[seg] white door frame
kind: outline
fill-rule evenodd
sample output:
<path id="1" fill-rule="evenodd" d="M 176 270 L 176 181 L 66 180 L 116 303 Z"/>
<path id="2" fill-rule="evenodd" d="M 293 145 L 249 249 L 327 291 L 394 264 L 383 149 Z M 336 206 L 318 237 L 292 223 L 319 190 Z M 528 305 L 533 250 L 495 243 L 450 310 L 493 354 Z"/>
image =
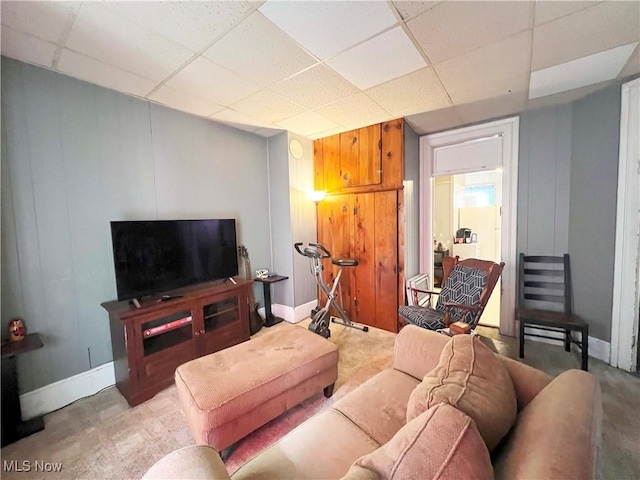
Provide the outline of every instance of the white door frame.
<path id="1" fill-rule="evenodd" d="M 500 333 L 514 337 L 516 332 L 515 323 L 517 280 L 517 253 L 516 249 L 518 161 L 519 129 L 519 116 L 420 137 L 420 271 L 430 274 L 433 279 L 433 228 L 432 224 L 433 214 L 433 182 L 435 149 L 442 147 L 485 138 L 501 134 L 503 138 L 503 147 L 501 164 L 503 175 L 502 212 L 501 221 L 501 243 L 502 261 L 506 262 L 502 275 L 502 291 L 500 309 Z M 446 172 L 447 176 L 478 171 L 477 168 L 472 170 L 456 169 Z"/>
<path id="2" fill-rule="evenodd" d="M 640 180 L 638 170 L 640 166 L 640 137 L 638 132 L 640 91 L 640 78 L 622 85 L 621 96 L 621 117 L 616 228 L 614 267 L 614 274 L 610 365 L 628 371 L 636 371 L 638 346 L 638 308 L 640 279 L 639 242 L 640 218 Z"/>

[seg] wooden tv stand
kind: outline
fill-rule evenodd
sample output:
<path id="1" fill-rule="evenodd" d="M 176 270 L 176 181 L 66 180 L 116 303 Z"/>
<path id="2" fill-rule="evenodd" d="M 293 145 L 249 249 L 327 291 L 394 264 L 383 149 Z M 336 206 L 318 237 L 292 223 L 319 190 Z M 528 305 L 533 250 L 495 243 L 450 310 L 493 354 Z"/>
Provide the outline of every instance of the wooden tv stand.
<path id="1" fill-rule="evenodd" d="M 218 351 L 249 339 L 249 290 L 252 282 L 234 278 L 235 284 L 230 281 L 218 281 L 189 287 L 165 293 L 170 299 L 162 302 L 160 295 L 142 300 L 139 308 L 128 302 L 109 301 L 101 304 L 109 313 L 111 338 L 117 388 L 132 406 L 142 403 L 173 383 L 175 369 L 180 365 L 197 357 Z"/>

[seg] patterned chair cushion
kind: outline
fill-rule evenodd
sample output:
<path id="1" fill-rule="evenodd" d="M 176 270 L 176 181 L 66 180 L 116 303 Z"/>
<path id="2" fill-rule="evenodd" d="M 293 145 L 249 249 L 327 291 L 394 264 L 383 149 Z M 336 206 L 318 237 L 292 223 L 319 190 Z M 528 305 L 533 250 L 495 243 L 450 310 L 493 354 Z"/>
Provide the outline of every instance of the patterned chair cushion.
<path id="1" fill-rule="evenodd" d="M 487 281 L 488 272 L 475 268 L 460 265 L 456 265 L 453 270 L 447 278 L 446 282 L 441 291 L 435 309 L 444 315 L 445 303 L 451 303 L 471 306 L 474 305 L 479 305 L 482 291 Z M 451 322 L 462 321 L 466 323 L 472 323 L 475 317 L 475 313 L 461 309 L 452 308 L 450 311 Z"/>
<path id="2" fill-rule="evenodd" d="M 448 277 L 439 295 L 435 309 L 419 306 L 403 306 L 399 308 L 399 315 L 407 322 L 429 330 L 436 330 L 444 328 L 445 303 L 452 303 L 466 305 L 479 305 L 481 294 L 487 280 L 488 272 L 467 266 L 456 265 Z M 461 321 L 471 324 L 475 318 L 475 313 L 461 309 L 451 308 L 450 313 L 450 322 Z"/>
<path id="3" fill-rule="evenodd" d="M 403 306 L 399 308 L 399 315 L 407 322 L 429 330 L 436 330 L 445 328 L 444 321 L 444 311 L 439 311 L 431 308 L 419 306 Z"/>

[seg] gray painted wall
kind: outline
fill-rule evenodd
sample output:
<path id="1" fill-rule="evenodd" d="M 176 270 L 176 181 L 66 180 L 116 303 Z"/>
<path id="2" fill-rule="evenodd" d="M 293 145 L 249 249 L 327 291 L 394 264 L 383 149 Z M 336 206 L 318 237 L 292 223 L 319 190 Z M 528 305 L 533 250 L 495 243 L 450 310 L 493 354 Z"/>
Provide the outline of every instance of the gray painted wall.
<path id="1" fill-rule="evenodd" d="M 288 132 L 283 132 L 268 138 L 269 172 L 269 197 L 270 211 L 275 212 L 270 217 L 272 247 L 270 263 L 255 268 L 267 268 L 280 275 L 286 275 L 290 279 L 271 285 L 271 296 L 273 303 L 295 308 L 316 298 L 315 280 L 309 273 L 309 266 L 305 258 L 297 254 L 293 248 L 295 242 L 311 242 L 316 241 L 315 206 L 308 196 L 308 192 L 313 189 L 313 141 Z M 294 138 L 304 146 L 302 158 L 294 158 L 289 151 L 289 144 Z M 264 306 L 261 291 L 258 296 L 259 302 Z"/>
<path id="2" fill-rule="evenodd" d="M 296 307 L 316 299 L 315 281 L 309 273 L 308 260 L 295 252 L 293 246 L 294 242 L 316 242 L 315 205 L 308 197 L 308 192 L 313 189 L 313 141 L 288 132 L 284 132 L 269 138 L 268 144 L 269 158 L 271 216 L 273 250 L 273 268 L 276 273 L 289 276 L 289 279 L 273 285 L 272 298 L 275 303 L 291 307 Z M 303 145 L 303 156 L 298 160 L 289 153 L 289 144 L 294 138 Z"/>
<path id="3" fill-rule="evenodd" d="M 288 132 L 288 142 L 294 139 L 298 140 L 303 146 L 303 156 L 299 159 L 295 159 L 288 151 L 289 165 L 289 181 L 291 224 L 291 236 L 289 244 L 282 247 L 292 256 L 294 286 L 294 308 L 317 299 L 317 289 L 314 277 L 310 274 L 308 259 L 298 254 L 293 248 L 293 243 L 298 242 L 308 243 L 317 241 L 316 222 L 316 210 L 315 203 L 309 198 L 308 193 L 314 189 L 313 141 Z"/>
<path id="4" fill-rule="evenodd" d="M 613 261 L 615 238 L 620 109 L 620 85 L 614 85 L 567 105 L 549 107 L 521 114 L 518 186 L 518 251 L 533 254 L 570 254 L 573 280 L 573 305 L 575 313 L 582 316 L 590 325 L 590 336 L 609 342 L 610 338 L 613 285 Z"/>
<path id="5" fill-rule="evenodd" d="M 272 258 L 273 272 L 290 278 L 271 286 L 272 299 L 273 303 L 290 306 L 294 305 L 293 272 L 293 259 L 288 247 L 291 245 L 291 216 L 290 209 L 288 143 L 287 133 L 284 132 L 268 138 L 270 197 L 272 250 Z M 260 306 L 265 306 L 263 301 Z"/>
<path id="6" fill-rule="evenodd" d="M 517 251 L 532 254 L 561 255 L 568 252 L 569 208 L 569 194 L 572 144 L 572 105 L 550 107 L 523 113 L 520 118 L 518 185 Z"/>
<path id="7" fill-rule="evenodd" d="M 602 90 L 573 103 L 572 152 L 569 227 L 569 249 L 573 278 L 574 308 L 576 314 L 581 315 L 590 325 L 590 335 L 605 341 L 610 341 L 613 286 L 613 280 L 619 151 L 619 139 L 621 95 L 619 84 Z"/>
<path id="8" fill-rule="evenodd" d="M 19 363 L 22 391 L 28 391 L 91 369 L 112 359 L 107 315 L 99 303 L 116 298 L 109 228 L 109 220 L 227 217 L 238 219 L 238 241 L 246 245 L 256 266 L 271 264 L 266 138 L 152 104 L 74 79 L 2 57 L 2 246 L 1 263 L 2 333 L 10 317 L 22 317 L 30 332 L 40 332 L 46 347 L 22 356 Z"/>
<path id="9" fill-rule="evenodd" d="M 404 170 L 405 220 L 405 278 L 407 279 L 420 273 L 419 264 L 419 204 L 420 194 L 419 190 L 420 180 L 420 156 L 419 137 L 409 124 L 405 121 L 404 130 L 404 159 L 405 163 Z"/>

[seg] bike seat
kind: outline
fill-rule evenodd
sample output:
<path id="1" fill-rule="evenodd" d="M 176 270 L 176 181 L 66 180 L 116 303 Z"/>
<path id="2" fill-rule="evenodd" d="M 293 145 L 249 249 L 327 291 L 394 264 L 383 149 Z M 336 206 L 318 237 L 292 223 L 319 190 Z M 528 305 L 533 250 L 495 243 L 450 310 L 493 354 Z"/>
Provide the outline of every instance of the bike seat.
<path id="1" fill-rule="evenodd" d="M 305 256 L 313 258 L 321 258 L 322 254 L 318 249 L 306 247 L 303 251 Z"/>
<path id="2" fill-rule="evenodd" d="M 358 259 L 332 259 L 332 264 L 342 267 L 344 267 L 357 266 L 359 263 Z"/>

